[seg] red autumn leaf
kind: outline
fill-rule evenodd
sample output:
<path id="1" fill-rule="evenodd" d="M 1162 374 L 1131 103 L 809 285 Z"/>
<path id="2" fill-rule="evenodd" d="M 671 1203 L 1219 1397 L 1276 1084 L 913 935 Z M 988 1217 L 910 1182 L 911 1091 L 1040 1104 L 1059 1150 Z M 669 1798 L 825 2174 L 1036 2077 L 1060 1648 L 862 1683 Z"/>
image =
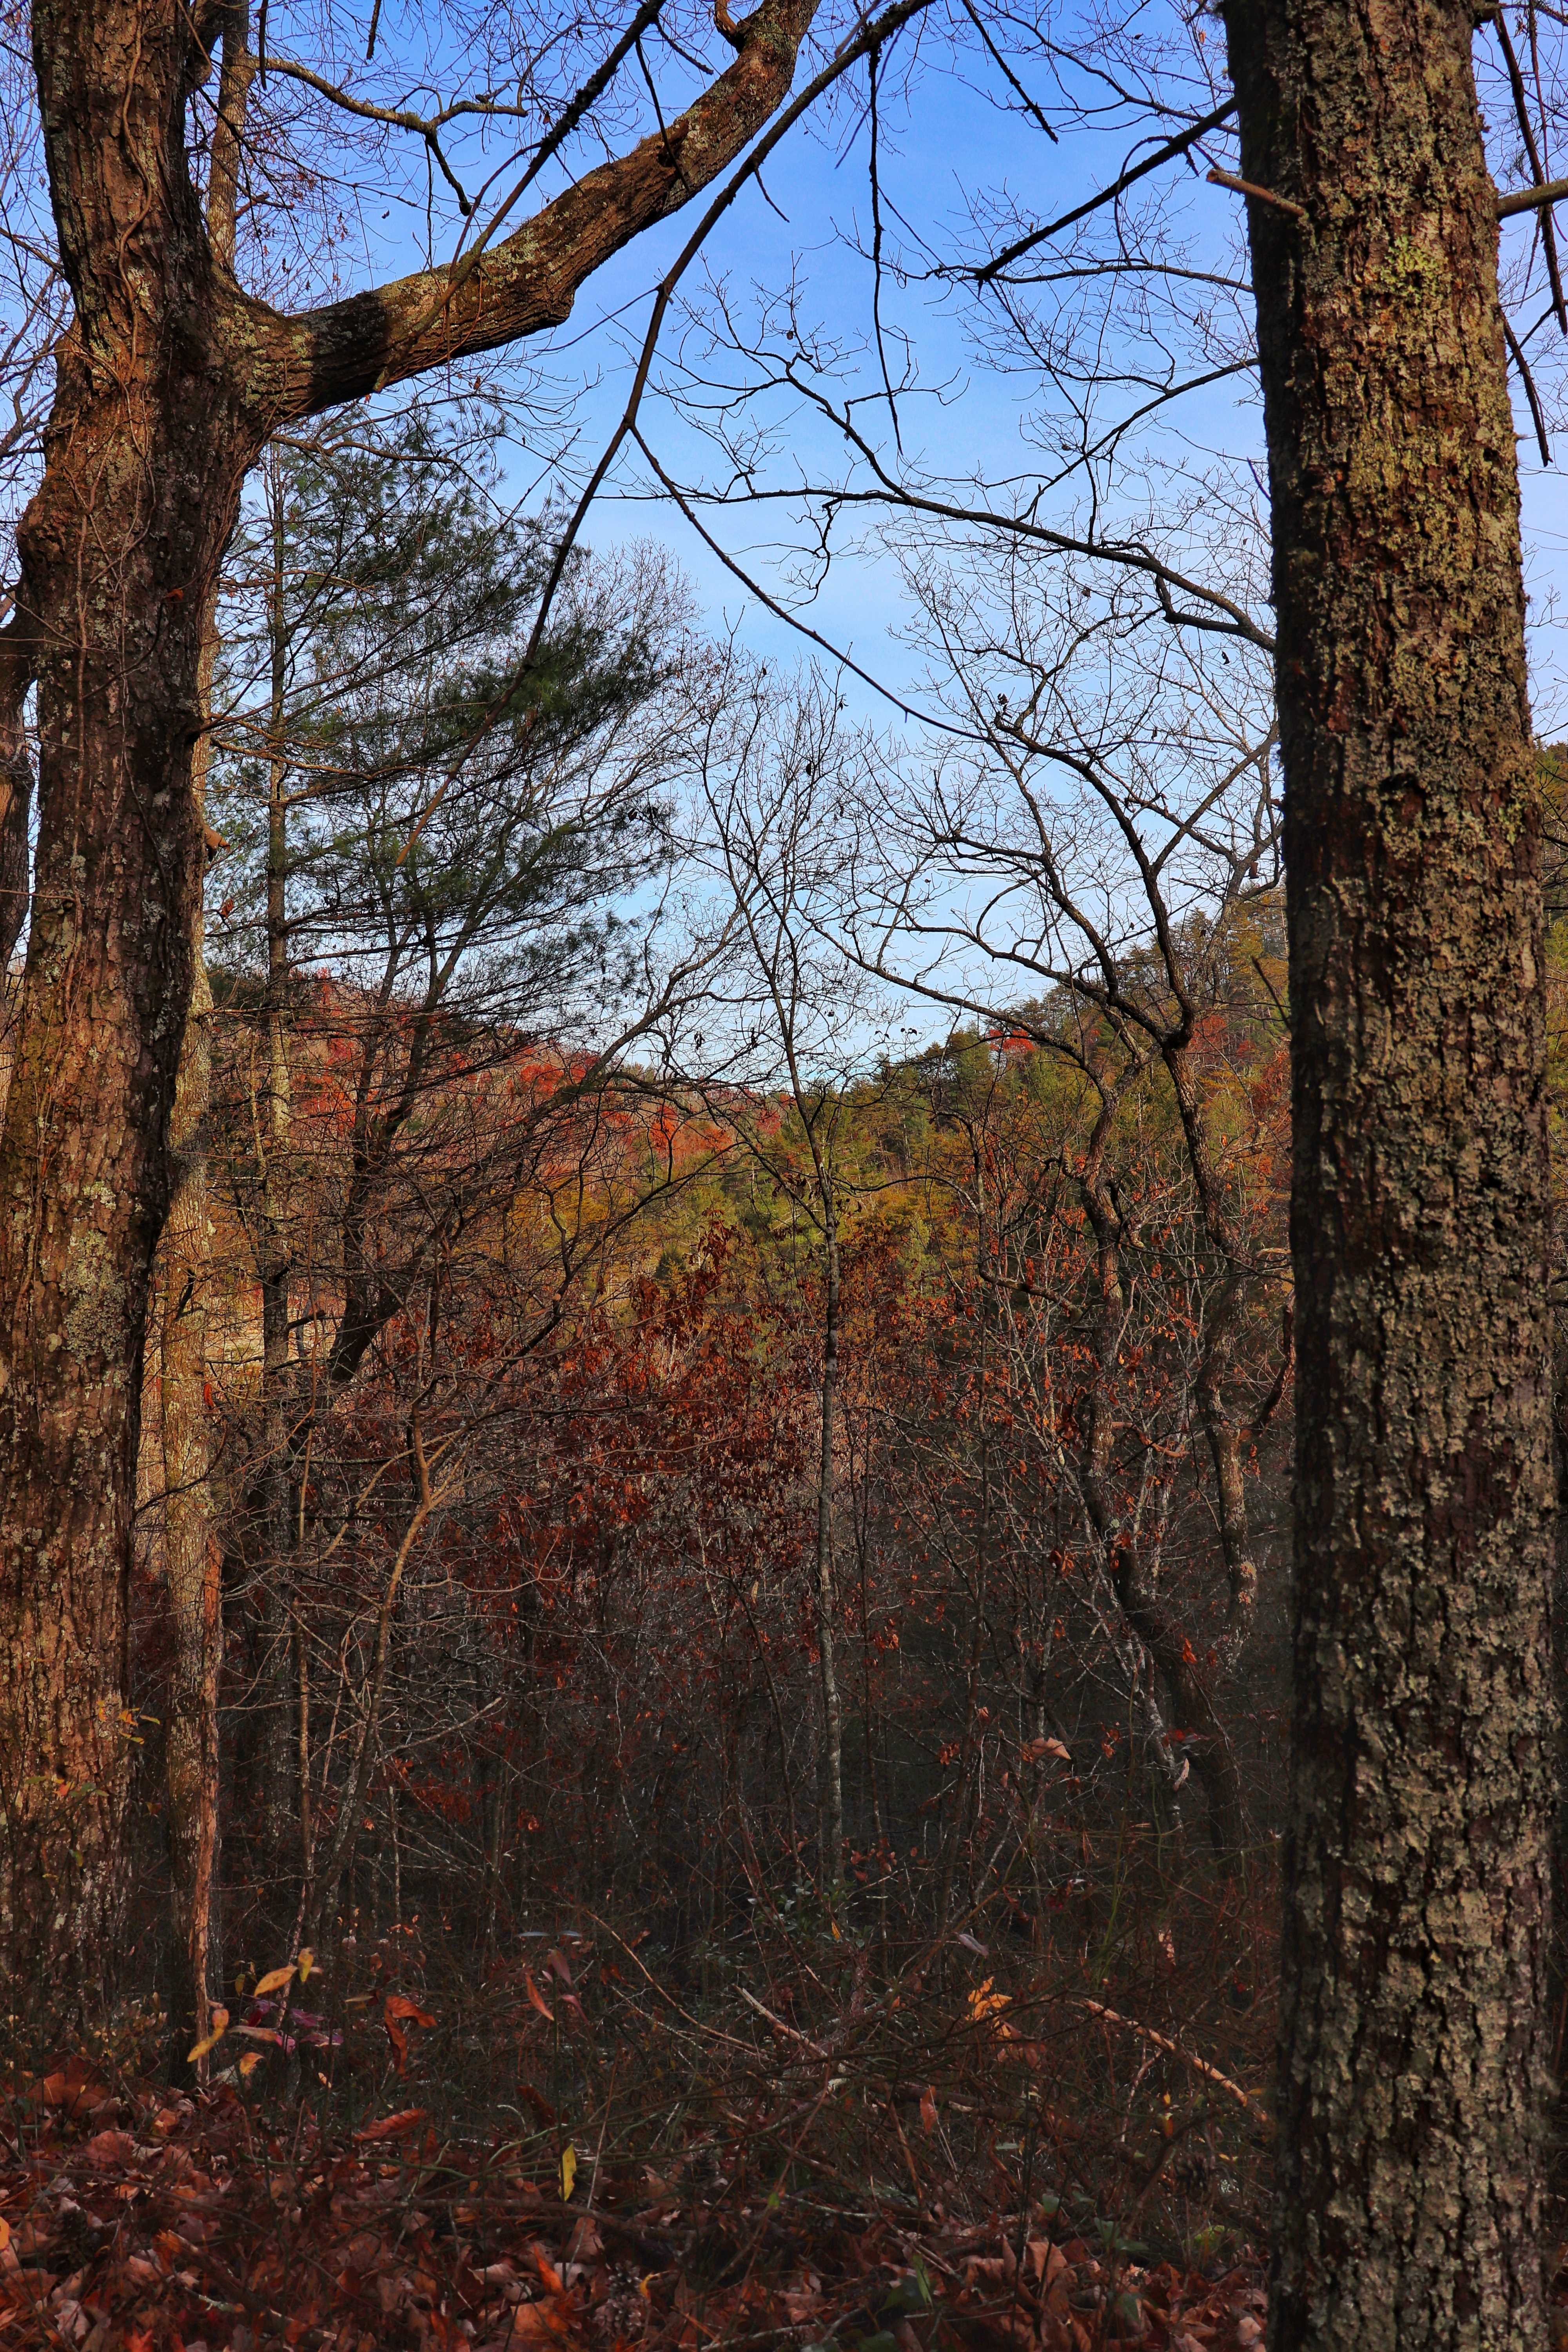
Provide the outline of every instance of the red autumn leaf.
<path id="1" fill-rule="evenodd" d="M 405 2065 L 408 2050 L 408 2038 L 405 2027 L 405 2022 L 424 2026 L 433 2025 L 436 2021 L 434 2016 L 407 1996 L 393 1993 L 386 1995 L 384 2011 L 384 2023 L 395 2057 L 397 2073 L 402 2074 Z"/>
<path id="2" fill-rule="evenodd" d="M 33 2093 L 45 2105 L 60 2109 L 64 2117 L 89 2118 L 110 2101 L 112 2095 L 103 2079 L 84 2057 L 74 2055 L 68 2060 L 64 2067 L 47 2076 Z"/>
<path id="3" fill-rule="evenodd" d="M 395 2112 L 360 2129 L 354 2136 L 361 2142 L 373 2142 L 400 2136 L 416 2129 L 426 2121 L 426 2111 L 416 2106 Z"/>
<path id="4" fill-rule="evenodd" d="M 551 2346 L 568 2335 L 574 2326 L 571 2306 L 559 2298 L 546 2298 L 531 2303 L 521 2303 L 510 2315 L 508 2345 L 511 2347 Z"/>
<path id="5" fill-rule="evenodd" d="M 554 2014 L 545 2002 L 535 1982 L 531 1970 L 525 1969 L 525 1988 L 529 2000 L 535 2010 L 548 2021 L 554 2022 Z"/>
<path id="6" fill-rule="evenodd" d="M 426 2027 L 434 2026 L 437 2021 L 433 2014 L 426 2011 L 416 2001 L 407 1996 L 396 1993 L 391 1993 L 386 1996 L 384 2012 L 384 2018 L 389 2021 L 394 2020 L 409 2021 Z"/>

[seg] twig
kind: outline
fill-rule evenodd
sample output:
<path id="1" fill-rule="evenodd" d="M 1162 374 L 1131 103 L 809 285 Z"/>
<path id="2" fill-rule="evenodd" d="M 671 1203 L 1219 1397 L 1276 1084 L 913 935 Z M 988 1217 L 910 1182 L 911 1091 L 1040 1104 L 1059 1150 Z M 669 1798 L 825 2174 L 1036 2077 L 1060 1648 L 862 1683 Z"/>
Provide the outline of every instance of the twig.
<path id="1" fill-rule="evenodd" d="M 779 2032 L 805 2049 L 809 2053 L 826 2063 L 833 2063 L 830 2053 L 818 2044 L 779 2018 L 752 1995 L 744 1986 L 737 1988 L 743 2001 Z"/>
<path id="2" fill-rule="evenodd" d="M 1217 128 L 1236 111 L 1237 101 L 1233 99 L 1192 124 L 1123 172 L 1117 180 L 1057 219 L 1015 241 L 984 265 L 971 271 L 951 273 L 973 276 L 976 283 L 987 282 L 1035 247 L 1119 197 L 1125 190 L 1166 163 L 1180 156 L 1209 131 Z"/>
<path id="3" fill-rule="evenodd" d="M 1523 383 L 1543 467 L 1551 467 L 1552 458 L 1542 413 L 1534 382 L 1522 349 L 1505 313 L 1502 317 L 1503 329 L 1509 353 L 1518 370 Z"/>
<path id="4" fill-rule="evenodd" d="M 1527 189 L 1499 196 L 1496 205 L 1497 216 L 1501 219 L 1563 200 L 1568 194 L 1568 179 L 1557 179 Z"/>
<path id="5" fill-rule="evenodd" d="M 520 2208 L 510 2203 L 506 2208 L 509 2216 L 519 2212 L 530 2221 L 541 2221 L 562 2225 L 590 2220 L 603 2235 L 616 2239 L 657 2270 L 668 2266 L 679 2249 L 668 2239 L 655 2238 L 605 2210 L 591 2211 L 551 2200 Z"/>
<path id="6" fill-rule="evenodd" d="M 801 117 L 861 56 L 876 51 L 931 0 L 893 0 L 880 16 L 865 21 L 857 34 L 841 45 L 823 68 L 777 116 L 712 199 L 689 239 L 657 288 L 651 315 L 623 415 L 611 434 L 557 544 L 550 569 L 542 589 L 534 624 L 521 667 L 530 669 L 539 650 L 554 596 L 590 508 L 623 445 L 633 436 L 664 320 L 682 278 L 704 246 L 710 232 Z"/>
<path id="7" fill-rule="evenodd" d="M 1272 2132 L 1272 2119 L 1240 2086 L 1211 2064 L 1181 2048 L 1179 2044 L 1152 2028 L 1128 2018 L 1091 2000 L 1080 1999 L 1076 2004 L 1102 2020 L 1139 2034 L 1226 2093 L 1262 2127 Z"/>
<path id="8" fill-rule="evenodd" d="M 1300 222 L 1307 218 L 1306 207 L 1298 203 L 1215 165 L 1206 173 L 1207 182 L 1219 185 L 1289 215 Z"/>
<path id="9" fill-rule="evenodd" d="M 1492 25 L 1506 63 L 1515 110 L 1533 180 L 1538 184 L 1547 184 L 1544 161 L 1534 134 L 1523 78 L 1507 26 L 1505 10 L 1499 8 Z M 1541 229 L 1553 309 L 1560 330 L 1568 336 L 1568 308 L 1565 303 L 1550 207 L 1542 212 Z"/>

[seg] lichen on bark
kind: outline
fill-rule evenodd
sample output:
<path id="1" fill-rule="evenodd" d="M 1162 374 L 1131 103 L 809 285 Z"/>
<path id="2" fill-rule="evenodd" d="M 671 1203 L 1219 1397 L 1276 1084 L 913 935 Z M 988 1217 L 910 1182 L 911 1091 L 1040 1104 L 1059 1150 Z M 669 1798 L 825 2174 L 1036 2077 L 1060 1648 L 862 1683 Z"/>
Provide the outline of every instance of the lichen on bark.
<path id="1" fill-rule="evenodd" d="M 1478 2347 L 1543 2342 L 1539 2220 L 1552 1720 L 1549 1629 L 1552 1512 L 1546 1276 L 1547 1174 L 1535 768 L 1527 702 L 1517 474 L 1498 287 L 1495 208 L 1470 68 L 1471 9 L 1434 0 L 1230 0 L 1226 14 L 1246 178 L 1305 207 L 1303 219 L 1256 201 L 1248 206 L 1271 489 L 1293 1029 L 1293 1249 L 1298 1339 L 1293 1765 L 1288 1842 L 1272 2345 Z"/>

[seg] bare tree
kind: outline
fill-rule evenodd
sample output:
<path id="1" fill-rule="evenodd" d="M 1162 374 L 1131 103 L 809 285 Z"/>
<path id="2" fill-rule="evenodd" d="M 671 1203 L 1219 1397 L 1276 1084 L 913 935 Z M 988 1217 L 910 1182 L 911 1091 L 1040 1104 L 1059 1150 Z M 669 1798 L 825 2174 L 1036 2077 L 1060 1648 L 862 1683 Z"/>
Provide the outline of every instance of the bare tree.
<path id="1" fill-rule="evenodd" d="M 821 898 L 834 860 L 822 819 L 837 791 L 837 698 L 816 680 L 791 696 L 763 671 L 742 698 L 743 716 L 731 714 L 726 759 L 710 761 L 702 779 L 714 857 L 737 911 L 745 950 L 731 980 L 731 1018 L 748 1029 L 739 1052 L 753 1091 L 775 1083 L 795 1113 L 795 1167 L 744 1118 L 735 1124 L 739 1144 L 784 1185 L 819 1244 L 822 1307 L 814 1578 L 821 1711 L 818 1782 L 820 1872 L 826 1891 L 841 1885 L 844 1845 L 844 1704 L 838 1653 L 842 1607 L 834 1554 L 840 1407 L 841 1243 L 847 1182 L 842 1131 L 851 1114 L 848 1091 L 855 1067 L 866 1054 L 868 1007 L 853 965 L 824 948 Z"/>
<path id="2" fill-rule="evenodd" d="M 1062 1163 L 1093 1234 L 1097 1274 L 1089 1352 L 1097 1370 L 1084 1403 L 1076 1476 L 1124 1640 L 1152 1672 L 1160 1704 L 1148 1717 L 1155 1754 L 1173 1780 L 1182 1769 L 1161 1727 L 1167 1718 L 1196 1733 L 1189 1761 L 1205 1793 L 1215 1847 L 1233 1858 L 1243 1844 L 1243 1801 L 1218 1686 L 1245 1652 L 1258 1590 L 1242 1466 L 1258 1400 L 1233 1372 L 1244 1333 L 1279 1308 L 1284 1252 L 1247 1212 L 1247 1176 L 1205 1079 L 1205 1032 L 1226 1000 L 1249 908 L 1269 920 L 1279 882 L 1273 724 L 1261 666 L 1166 632 L 1148 640 L 1135 627 L 1136 591 L 1116 586 L 1086 614 L 1078 583 L 1024 549 L 991 574 L 954 550 L 927 549 L 913 575 L 935 688 L 970 739 L 930 772 L 906 752 L 872 751 L 859 766 L 858 841 L 844 868 L 837 924 L 858 961 L 929 1003 L 1035 1044 L 1081 1087 L 1094 1112 L 1061 1141 Z M 1140 1480 L 1115 1472 L 1131 1233 L 1118 1192 L 1116 1137 L 1131 1107 L 1154 1090 L 1168 1102 L 1207 1260 L 1198 1288 L 1202 1351 L 1192 1383 L 1227 1585 L 1226 1622 L 1209 1671 L 1162 1597 Z"/>

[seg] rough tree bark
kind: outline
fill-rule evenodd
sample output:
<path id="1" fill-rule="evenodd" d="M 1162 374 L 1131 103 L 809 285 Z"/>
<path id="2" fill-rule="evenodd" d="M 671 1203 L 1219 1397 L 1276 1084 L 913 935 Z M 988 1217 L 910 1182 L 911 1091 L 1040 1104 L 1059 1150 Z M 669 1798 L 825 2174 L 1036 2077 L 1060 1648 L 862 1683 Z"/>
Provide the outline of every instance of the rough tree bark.
<path id="1" fill-rule="evenodd" d="M 1456 0 L 1229 0 L 1226 15 L 1246 179 L 1295 206 L 1248 201 L 1272 498 L 1294 1048 L 1293 1247 L 1298 1337 L 1294 1758 L 1288 1842 L 1273 2346 L 1493 2347 L 1542 2342 L 1538 2137 L 1552 1739 L 1548 1630 L 1552 1536 L 1537 789 L 1527 704 L 1516 467 L 1497 278 L 1497 226 L 1469 61 L 1475 11 Z"/>
<path id="2" fill-rule="evenodd" d="M 169 1129 L 171 1193 L 163 1248 L 163 1300 L 159 1350 L 166 1575 L 173 1654 L 165 1738 L 165 1769 L 177 1972 L 169 2000 L 171 2067 L 178 2074 L 188 2048 L 209 2034 L 213 1896 L 218 1853 L 218 1702 L 223 1636 L 221 1563 L 214 1529 L 210 1482 L 212 1449 L 205 1391 L 209 1250 L 208 1189 L 212 998 L 205 968 L 204 904 L 199 891 L 192 908 L 193 978 Z M 247 0 L 226 0 L 221 26 L 223 62 L 207 198 L 207 230 L 218 265 L 233 268 L 241 140 L 252 73 Z M 218 648 L 215 596 L 208 594 L 196 681 L 203 730 L 193 752 L 191 790 L 195 820 L 208 844 L 205 790 L 210 754 L 211 691 Z"/>
<path id="3" fill-rule="evenodd" d="M 169 1127 L 172 1191 L 162 1254 L 163 1307 L 159 1343 L 165 1568 L 173 1654 L 165 1735 L 165 1772 L 177 1968 L 169 2008 L 171 2065 L 178 2069 L 184 2051 L 209 2032 L 211 1919 L 218 1835 L 218 1691 L 222 1643 L 221 1566 L 210 1501 L 211 1442 L 205 1400 L 208 1244 L 208 1180 L 212 997 L 206 976 L 202 905 L 197 898 L 192 940 L 195 974 Z M 198 815 L 204 817 L 207 740 L 205 733 L 195 759 L 192 787 Z M 203 653 L 199 683 L 206 707 L 217 641 L 210 633 Z"/>
<path id="4" fill-rule="evenodd" d="M 75 316 L 60 356 L 42 482 L 20 531 L 17 615 L 0 673 L 10 731 L 29 680 L 37 683 L 40 831 L 16 1061 L 0 1145 L 0 1948 L 16 1979 L 61 1998 L 97 1971 L 117 1909 L 118 1843 L 126 1782 L 125 1599 L 150 1267 L 169 1199 L 168 1126 L 193 976 L 192 933 L 204 851 L 190 786 L 203 618 L 248 467 L 279 425 L 465 352 L 493 348 L 565 319 L 583 280 L 641 230 L 685 204 L 735 156 L 786 94 L 814 0 L 765 0 L 734 34 L 736 59 L 668 128 L 590 173 L 467 271 L 430 271 L 291 319 L 247 294 L 211 247 L 190 176 L 184 138 L 188 90 L 207 77 L 226 10 L 207 0 L 34 0 L 32 42 L 53 208 Z"/>
<path id="5" fill-rule="evenodd" d="M 43 481 L 19 532 L 18 622 L 28 629 L 38 691 L 39 839 L 16 1060 L 0 1149 L 0 1925 L 18 1981 L 42 1990 L 100 1965 L 117 1887 L 117 1833 L 125 1778 L 124 1591 L 150 1264 L 167 1202 L 166 1131 L 192 976 L 192 916 L 203 859 L 190 783 L 203 610 L 238 492 L 249 434 L 239 390 L 215 341 L 216 278 L 177 142 L 192 39 L 174 11 L 40 0 L 32 22 L 45 139 L 74 321 L 59 358 Z"/>
<path id="6" fill-rule="evenodd" d="M 6 975 L 26 919 L 29 894 L 29 826 L 32 800 L 32 769 L 25 734 L 23 708 L 31 676 L 30 638 L 13 628 L 5 633 L 5 653 L 0 657 L 0 981 Z"/>

